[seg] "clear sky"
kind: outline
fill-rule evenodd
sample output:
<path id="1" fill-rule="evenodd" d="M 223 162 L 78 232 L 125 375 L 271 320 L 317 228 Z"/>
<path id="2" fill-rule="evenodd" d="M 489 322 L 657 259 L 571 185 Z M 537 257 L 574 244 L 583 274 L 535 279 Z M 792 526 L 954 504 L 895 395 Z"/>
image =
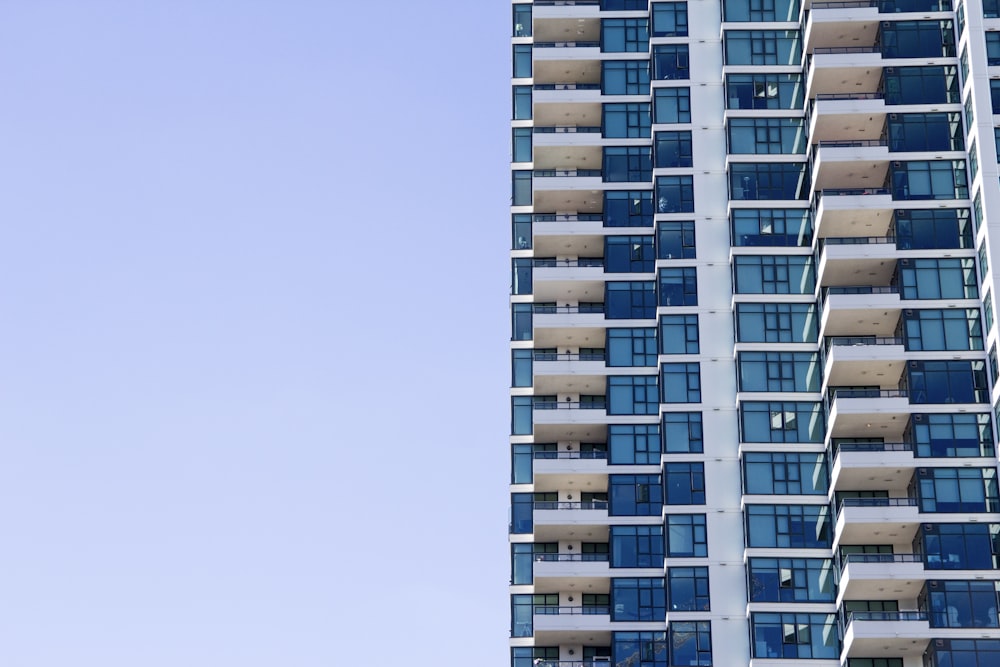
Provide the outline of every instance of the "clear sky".
<path id="1" fill-rule="evenodd" d="M 0 507 L 0 664 L 4 667 L 212 667 L 392 665 L 501 667 L 507 665 L 508 287 L 509 2 L 494 0 L 0 0 Z"/>

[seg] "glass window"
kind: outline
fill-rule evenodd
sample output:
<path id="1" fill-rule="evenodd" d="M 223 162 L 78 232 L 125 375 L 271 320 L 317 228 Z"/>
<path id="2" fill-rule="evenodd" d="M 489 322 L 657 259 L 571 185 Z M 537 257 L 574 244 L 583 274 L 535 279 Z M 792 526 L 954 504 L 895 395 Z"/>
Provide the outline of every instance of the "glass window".
<path id="1" fill-rule="evenodd" d="M 730 165 L 729 176 L 730 198 L 736 200 L 804 200 L 808 198 L 810 179 L 807 162 L 777 162 L 775 163 L 734 163 Z"/>
<path id="2" fill-rule="evenodd" d="M 888 67 L 884 69 L 884 80 L 883 87 L 886 104 L 893 105 L 916 104 L 951 103 L 960 102 L 957 66 L 952 65 L 946 66 L 922 66 Z"/>
<path id="3" fill-rule="evenodd" d="M 603 105 L 603 116 L 602 133 L 605 138 L 643 138 L 651 136 L 651 105 L 647 103 L 609 103 Z"/>
<path id="4" fill-rule="evenodd" d="M 608 273 L 653 273 L 655 260 L 654 239 L 652 235 L 645 236 L 605 236 L 604 270 Z"/>
<path id="5" fill-rule="evenodd" d="M 650 67 L 649 60 L 645 60 L 602 61 L 602 74 L 601 87 L 603 95 L 650 95 Z"/>
<path id="6" fill-rule="evenodd" d="M 518 44 L 513 46 L 513 78 L 531 78 L 532 74 L 532 46 L 529 44 Z"/>
<path id="7" fill-rule="evenodd" d="M 533 350 L 527 349 L 512 350 L 512 387 L 528 387 L 532 386 L 532 368 Z"/>
<path id="8" fill-rule="evenodd" d="M 658 414 L 659 401 L 656 376 L 609 376 L 608 381 L 608 414 L 617 415 L 653 415 Z"/>
<path id="9" fill-rule="evenodd" d="M 712 666 L 711 626 L 709 621 L 690 621 L 678 622 L 670 623 L 669 631 L 670 665 L 687 665 Z"/>
<path id="10" fill-rule="evenodd" d="M 750 558 L 748 566 L 748 588 L 751 602 L 834 602 L 836 597 L 833 564 L 831 559 L 800 558 Z"/>
<path id="11" fill-rule="evenodd" d="M 512 534 L 525 534 L 533 532 L 533 494 L 529 493 L 513 493 L 511 496 L 511 524 L 510 529 Z"/>
<path id="12" fill-rule="evenodd" d="M 656 332 L 655 328 L 607 328 L 607 366 L 616 367 L 632 367 L 653 366 L 657 365 L 657 353 Z"/>
<path id="13" fill-rule="evenodd" d="M 692 259 L 696 257 L 695 227 L 694 221 L 664 221 L 657 224 L 657 259 Z"/>
<path id="14" fill-rule="evenodd" d="M 766 392 L 816 392 L 820 390 L 821 376 L 818 354 L 805 352 L 742 352 L 737 355 L 738 383 L 739 391 Z"/>
<path id="15" fill-rule="evenodd" d="M 739 294 L 813 294 L 815 285 L 814 263 L 812 255 L 797 255 L 791 256 L 781 255 L 746 256 L 741 255 L 734 258 L 733 267 L 735 292 Z"/>
<path id="16" fill-rule="evenodd" d="M 964 137 L 959 113 L 936 113 L 932 112 L 924 114 L 887 114 L 887 121 L 889 151 L 916 151 L 965 150 Z"/>
<path id="17" fill-rule="evenodd" d="M 738 303 L 736 307 L 737 342 L 816 342 L 818 335 L 818 319 L 815 303 L 784 304 Z"/>
<path id="18" fill-rule="evenodd" d="M 969 248 L 973 247 L 973 225 L 969 208 L 946 208 L 944 209 L 902 209 L 895 212 L 894 220 L 896 229 L 897 245 L 898 249 L 924 249 Z"/>
<path id="19" fill-rule="evenodd" d="M 663 415 L 663 451 L 668 454 L 677 453 L 702 453 L 703 447 L 702 413 L 693 412 L 668 412 Z"/>
<path id="20" fill-rule="evenodd" d="M 608 479 L 609 491 L 609 515 L 616 516 L 658 516 L 662 513 L 663 497 L 663 489 L 659 475 L 609 475 Z"/>
<path id="21" fill-rule="evenodd" d="M 533 431 L 532 405 L 533 405 L 532 397 L 527 396 L 512 397 L 512 426 L 511 431 L 512 435 L 530 435 Z"/>
<path id="22" fill-rule="evenodd" d="M 658 273 L 659 281 L 659 306 L 698 306 L 696 267 L 677 267 L 660 269 Z"/>
<path id="23" fill-rule="evenodd" d="M 696 363 L 670 363 L 661 365 L 662 387 L 662 403 L 696 403 L 701 401 L 700 364 Z"/>
<path id="24" fill-rule="evenodd" d="M 528 4 L 513 4 L 513 28 L 512 35 L 515 37 L 530 37 L 532 34 L 532 5 Z"/>
<path id="25" fill-rule="evenodd" d="M 916 404 L 984 403 L 989 401 L 988 385 L 984 361 L 910 361 L 907 366 L 907 378 L 909 389 L 909 403 Z"/>
<path id="26" fill-rule="evenodd" d="M 987 248 L 986 243 L 983 243 L 978 250 L 979 266 L 979 273 L 980 279 L 985 281 L 985 277 L 989 270 L 987 254 Z"/>
<path id="27" fill-rule="evenodd" d="M 982 350 L 984 345 L 979 309 L 907 309 L 903 311 L 905 340 L 906 349 L 915 351 L 932 350 Z"/>
<path id="28" fill-rule="evenodd" d="M 512 116 L 514 120 L 532 120 L 532 86 L 513 86 L 512 91 L 513 114 Z"/>
<path id="29" fill-rule="evenodd" d="M 741 432 L 742 442 L 823 442 L 825 428 L 822 404 L 817 402 L 745 402 L 740 404 Z"/>
<path id="30" fill-rule="evenodd" d="M 512 214 L 512 249 L 519 250 L 532 248 L 532 216 L 529 214 Z"/>
<path id="31" fill-rule="evenodd" d="M 1000 663 L 1000 639 L 940 639 L 932 642 L 925 657 L 927 667 L 991 667 Z M 984 7 L 990 4 L 993 8 L 993 16 L 997 16 L 997 8 L 1000 4 L 997 0 L 984 0 Z"/>
<path id="32" fill-rule="evenodd" d="M 673 131 L 669 132 L 656 132 L 654 143 L 655 167 L 660 168 L 692 167 L 693 163 L 692 150 L 692 136 L 690 131 Z"/>
<path id="33" fill-rule="evenodd" d="M 604 210 L 604 227 L 652 227 L 654 214 L 653 195 L 652 191 L 619 191 L 605 191 L 603 204 Z"/>
<path id="34" fill-rule="evenodd" d="M 914 441 L 917 457 L 985 457 L 994 455 L 991 421 L 988 412 L 974 414 L 913 414 L 906 439 Z"/>
<path id="35" fill-rule="evenodd" d="M 885 21 L 881 23 L 880 36 L 881 52 L 884 58 L 945 57 L 956 57 L 954 26 L 951 20 L 930 20 L 910 21 Z"/>
<path id="36" fill-rule="evenodd" d="M 774 109 L 799 110 L 803 108 L 804 96 L 804 85 L 800 74 L 755 73 L 757 74 L 734 74 L 726 76 L 726 96 L 728 109 Z"/>
<path id="37" fill-rule="evenodd" d="M 532 162 L 532 128 L 514 128 L 512 131 L 512 162 Z"/>
<path id="38" fill-rule="evenodd" d="M 512 206 L 530 206 L 532 203 L 532 172 L 527 170 L 512 171 Z"/>
<path id="39" fill-rule="evenodd" d="M 519 303 L 512 305 L 512 340 L 531 340 L 533 335 L 532 317 L 533 313 L 533 308 L 532 304 L 523 304 Z"/>
<path id="40" fill-rule="evenodd" d="M 918 482 L 918 493 L 921 512 L 957 513 L 996 512 L 1000 506 L 997 487 L 996 470 L 992 468 L 918 468 L 916 474 Z"/>
<path id="41" fill-rule="evenodd" d="M 689 175 L 674 175 L 670 176 L 656 176 L 656 185 L 657 213 L 694 212 L 694 204 L 693 177 Z"/>
<path id="42" fill-rule="evenodd" d="M 533 260 L 530 258 L 516 258 L 512 260 L 512 276 L 511 295 L 530 295 L 532 292 L 532 268 Z"/>
<path id="43" fill-rule="evenodd" d="M 744 494 L 780 495 L 827 495 L 829 483 L 829 476 L 825 454 L 821 453 L 796 453 L 749 452 L 743 455 Z"/>
<path id="44" fill-rule="evenodd" d="M 654 92 L 654 122 L 659 124 L 682 123 L 691 123 L 690 88 L 678 87 L 670 87 L 668 88 L 657 88 Z"/>
<path id="45" fill-rule="evenodd" d="M 798 65 L 801 61 L 801 36 L 799 30 L 728 30 L 724 32 L 725 58 L 725 65 Z"/>
<path id="46" fill-rule="evenodd" d="M 998 616 L 998 582 L 986 581 L 937 581 L 931 580 L 926 583 L 922 596 L 926 597 L 930 620 L 930 628 L 995 628 L 1000 627 Z"/>
<path id="47" fill-rule="evenodd" d="M 931 259 L 899 259 L 899 278 L 902 299 L 969 299 L 977 297 L 977 281 L 975 271 L 974 260 L 970 258 L 953 258 Z"/>
<path id="48" fill-rule="evenodd" d="M 601 0 L 600 5 L 601 10 L 644 10 L 648 9 L 648 0 Z"/>
<path id="49" fill-rule="evenodd" d="M 668 655 L 668 644 L 665 632 L 613 632 L 612 657 L 615 665 L 633 665 L 637 667 L 667 667 Z"/>
<path id="50" fill-rule="evenodd" d="M 662 622 L 666 612 L 666 595 L 663 578 L 611 578 L 611 601 L 612 605 L 611 616 L 611 621 L 657 621 Z"/>
<path id="51" fill-rule="evenodd" d="M 511 649 L 512 658 L 511 667 L 547 667 L 558 663 L 559 655 L 559 647 L 515 647 Z"/>
<path id="52" fill-rule="evenodd" d="M 601 23 L 602 30 L 601 39 L 601 52 L 649 52 L 649 19 L 631 19 L 603 19 Z"/>
<path id="53" fill-rule="evenodd" d="M 607 319 L 646 319 L 655 317 L 656 303 L 656 293 L 654 283 L 650 281 L 634 281 L 630 282 L 606 282 L 605 307 Z"/>
<path id="54" fill-rule="evenodd" d="M 658 568 L 663 566 L 664 554 L 664 539 L 662 526 L 610 526 L 610 567 L 615 568 L 643 568 L 647 567 Z"/>
<path id="55" fill-rule="evenodd" d="M 666 532 L 666 555 L 673 558 L 692 557 L 707 557 L 707 542 L 706 517 L 702 514 L 691 515 L 685 514 L 667 514 L 665 518 Z"/>
<path id="56" fill-rule="evenodd" d="M 812 246 L 812 220 L 808 209 L 733 209 L 731 216 L 733 245 L 742 247 L 753 246 L 801 247 Z"/>
<path id="57" fill-rule="evenodd" d="M 658 45 L 653 48 L 653 72 L 655 80 L 686 80 L 690 78 L 689 48 L 687 44 L 668 44 L 666 45 Z"/>
<path id="58" fill-rule="evenodd" d="M 668 462 L 663 465 L 663 480 L 665 500 L 665 504 L 672 505 L 705 505 L 705 482 L 704 467 L 702 463 L 679 462 Z"/>
<path id="59" fill-rule="evenodd" d="M 830 548 L 832 543 L 832 534 L 828 505 L 747 505 L 745 510 L 747 547 L 778 548 Z"/>
<path id="60" fill-rule="evenodd" d="M 919 539 L 922 543 L 925 565 L 926 569 L 959 569 L 982 570 L 997 569 L 1000 565 L 1000 524 L 962 523 L 928 523 L 923 525 Z"/>
<path id="61" fill-rule="evenodd" d="M 608 446 L 611 465 L 659 464 L 661 457 L 661 448 L 659 424 L 647 424 L 625 425 L 613 424 L 608 426 Z"/>
<path id="62" fill-rule="evenodd" d="M 728 152 L 732 154 L 804 154 L 806 149 L 805 122 L 803 118 L 733 118 L 728 121 Z"/>
<path id="63" fill-rule="evenodd" d="M 799 13 L 799 0 L 725 0 L 723 6 L 724 20 L 731 22 L 787 22 L 798 21 Z"/>
<path id="64" fill-rule="evenodd" d="M 688 35 L 688 14 L 686 2 L 665 2 L 653 4 L 653 37 L 682 37 Z"/>
<path id="65" fill-rule="evenodd" d="M 602 173 L 604 182 L 649 182 L 652 177 L 652 150 L 648 147 L 604 147 L 603 152 L 603 169 Z"/>
<path id="66" fill-rule="evenodd" d="M 833 660 L 839 658 L 840 648 L 835 614 L 775 613 L 751 613 L 752 656 L 758 658 L 779 658 L 792 659 L 796 658 L 827 659 Z"/>
<path id="67" fill-rule="evenodd" d="M 965 100 L 964 107 L 965 126 L 967 132 L 970 131 L 974 122 L 974 114 L 972 104 L 972 99 L 971 95 Z"/>
<path id="68" fill-rule="evenodd" d="M 995 80 L 991 79 L 990 82 L 991 102 L 992 110 L 994 115 L 1000 113 L 1000 80 Z"/>
<path id="69" fill-rule="evenodd" d="M 660 317 L 660 354 L 699 354 L 699 346 L 698 316 L 694 314 L 686 315 L 665 315 Z"/>
<path id="70" fill-rule="evenodd" d="M 707 567 L 672 567 L 667 569 L 667 586 L 669 610 L 674 611 L 710 611 L 709 580 L 709 572 Z"/>

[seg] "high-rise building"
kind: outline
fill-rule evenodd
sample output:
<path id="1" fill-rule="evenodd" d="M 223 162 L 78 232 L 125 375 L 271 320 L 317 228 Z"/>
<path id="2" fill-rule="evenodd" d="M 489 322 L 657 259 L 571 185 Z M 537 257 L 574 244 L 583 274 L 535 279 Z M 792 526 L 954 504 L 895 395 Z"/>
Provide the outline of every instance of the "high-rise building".
<path id="1" fill-rule="evenodd" d="M 512 25 L 511 662 L 514 667 L 666 666 L 1000 667 L 1000 495 L 997 480 L 998 369 L 994 266 L 1000 263 L 1000 0 L 512 0 Z"/>

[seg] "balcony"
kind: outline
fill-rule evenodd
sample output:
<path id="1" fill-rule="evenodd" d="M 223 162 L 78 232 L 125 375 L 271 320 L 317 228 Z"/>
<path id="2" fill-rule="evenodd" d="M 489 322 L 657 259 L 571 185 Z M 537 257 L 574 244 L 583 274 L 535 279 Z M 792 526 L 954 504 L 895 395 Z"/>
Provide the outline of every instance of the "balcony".
<path id="1" fill-rule="evenodd" d="M 849 286 L 862 284 L 889 285 L 896 270 L 896 259 L 897 251 L 894 237 L 853 237 L 851 238 L 825 238 L 819 240 L 820 253 L 817 274 L 817 283 L 822 286 Z"/>
<path id="2" fill-rule="evenodd" d="M 837 603 L 840 607 L 844 599 L 889 600 L 916 599 L 925 583 L 925 572 L 922 556 L 918 554 L 850 554 L 845 557 L 841 571 Z"/>
<path id="3" fill-rule="evenodd" d="M 825 364 L 824 373 L 825 383 L 829 386 L 896 385 L 904 372 L 904 348 L 903 339 L 898 337 L 870 336 L 833 336 L 825 339 Z"/>
<path id="4" fill-rule="evenodd" d="M 803 35 L 804 51 L 811 52 L 817 48 L 834 47 L 841 44 L 850 43 L 856 45 L 873 46 L 878 33 L 878 12 L 877 3 L 873 0 L 863 0 L 859 2 L 812 2 L 806 19 Z"/>
<path id="5" fill-rule="evenodd" d="M 849 657 L 886 657 L 919 656 L 924 652 L 932 635 L 927 613 L 918 611 L 899 611 L 895 612 L 852 612 L 848 614 L 844 636 L 841 659 L 845 664 Z"/>
<path id="6" fill-rule="evenodd" d="M 909 418 L 911 407 L 908 394 L 905 390 L 875 387 L 868 389 L 848 389 L 836 388 L 828 391 L 828 433 L 834 438 L 882 438 L 889 441 L 901 441 L 904 430 Z"/>
<path id="7" fill-rule="evenodd" d="M 537 347 L 547 348 L 558 347 L 589 347 L 593 345 L 602 345 L 605 337 L 604 303 L 592 302 L 581 302 L 576 304 L 559 305 L 535 304 L 533 311 L 533 339 Z"/>
<path id="8" fill-rule="evenodd" d="M 538 425 L 601 425 L 607 421 L 606 403 L 603 396 L 598 399 L 586 401 L 575 400 L 535 402 L 533 406 L 533 424 Z"/>
<path id="9" fill-rule="evenodd" d="M 901 312 L 899 291 L 897 285 L 857 285 L 823 287 L 821 291 L 822 303 L 821 336 L 849 336 L 861 333 L 878 336 L 889 336 L 893 334 Z"/>
<path id="10" fill-rule="evenodd" d="M 532 465 L 535 492 L 558 491 L 564 489 L 579 489 L 588 492 L 606 492 L 608 482 L 607 451 L 584 451 L 574 450 L 572 451 L 540 451 L 534 453 Z"/>
<path id="11" fill-rule="evenodd" d="M 889 233 L 895 206 L 890 191 L 885 188 L 829 188 L 816 191 L 814 196 L 816 233 L 817 237 L 872 237 L 885 236 Z"/>
<path id="12" fill-rule="evenodd" d="M 571 191 L 587 190 L 598 190 L 603 187 L 602 169 L 569 168 L 567 169 L 536 169 L 533 173 L 533 191 L 538 192 Z"/>
<path id="13" fill-rule="evenodd" d="M 533 247 L 537 255 L 546 256 L 557 255 L 561 253 L 580 255 L 597 250 L 603 251 L 603 215 L 599 213 L 563 213 L 559 214 L 536 214 L 532 216 L 531 234 L 533 239 L 530 244 L 524 243 L 520 249 Z"/>
<path id="14" fill-rule="evenodd" d="M 537 300 L 548 301 L 566 300 L 587 302 L 604 296 L 604 279 L 603 258 L 598 257 L 560 258 L 537 258 L 532 261 L 532 292 Z"/>
<path id="15" fill-rule="evenodd" d="M 603 191 L 595 188 L 591 190 L 534 190 L 533 209 L 546 217 L 537 221 L 553 224 L 553 229 L 591 233 L 600 232 L 602 227 Z M 572 223 L 587 222 L 592 224 L 580 227 Z M 549 216 L 555 216 L 556 220 L 550 220 Z M 544 180 L 552 181 L 557 179 L 549 178 Z M 570 218 L 577 216 L 576 221 Z M 576 213 L 564 213 L 572 211 Z"/>
<path id="16" fill-rule="evenodd" d="M 608 512 L 608 500 L 597 501 L 536 501 L 533 505 L 533 528 L 536 539 L 559 540 L 574 538 L 579 539 L 583 535 L 597 534 L 597 539 L 607 539 Z"/>
<path id="17" fill-rule="evenodd" d="M 882 77 L 882 55 L 873 46 L 858 46 L 856 47 L 827 47 L 814 49 L 806 58 L 807 78 L 806 98 L 812 98 L 822 94 L 842 94 L 860 91 L 876 91 Z"/>
<path id="18" fill-rule="evenodd" d="M 842 140 L 873 140 L 881 138 L 885 122 L 886 107 L 883 93 L 877 92 L 851 92 L 838 94 L 822 94 L 809 101 L 809 112 L 810 136 L 815 141 Z"/>
<path id="19" fill-rule="evenodd" d="M 571 585 L 592 590 L 606 589 L 609 585 L 610 570 L 608 554 L 586 553 L 561 553 L 559 554 L 538 554 L 534 555 L 533 571 L 535 592 L 557 592 L 563 590 L 569 590 Z"/>
<path id="20" fill-rule="evenodd" d="M 916 534 L 920 518 L 916 498 L 898 497 L 896 498 L 844 498 L 839 508 L 835 529 L 835 544 L 891 544 L 910 543 Z"/>
<path id="21" fill-rule="evenodd" d="M 885 181 L 890 161 L 888 143 L 881 139 L 853 139 L 849 140 L 823 140 L 813 147 L 811 159 L 812 165 L 812 189 L 817 190 L 837 188 L 864 188 L 881 186 Z"/>
<path id="22" fill-rule="evenodd" d="M 912 444 L 900 442 L 872 442 L 870 443 L 841 443 L 836 446 L 831 473 L 831 490 L 841 490 L 905 489 L 913 475 L 915 464 Z"/>
<path id="23" fill-rule="evenodd" d="M 599 645 L 608 645 L 611 641 L 611 632 L 610 609 L 606 607 L 588 606 L 539 606 L 534 608 L 533 622 L 534 640 L 538 645 L 556 645 L 579 644 L 591 641 Z"/>

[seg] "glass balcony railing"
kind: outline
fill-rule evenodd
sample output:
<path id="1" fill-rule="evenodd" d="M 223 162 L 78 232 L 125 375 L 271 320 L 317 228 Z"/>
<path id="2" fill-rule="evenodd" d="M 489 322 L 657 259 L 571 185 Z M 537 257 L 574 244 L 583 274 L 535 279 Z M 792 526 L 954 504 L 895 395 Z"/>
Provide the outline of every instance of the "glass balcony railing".
<path id="1" fill-rule="evenodd" d="M 848 613 L 847 618 L 848 625 L 854 621 L 928 621 L 928 613 L 921 611 L 855 611 Z"/>
<path id="2" fill-rule="evenodd" d="M 601 133 L 602 130 L 600 126 L 545 126 L 543 127 L 533 127 L 533 133 L 549 134 L 554 133 Z"/>
<path id="3" fill-rule="evenodd" d="M 860 388 L 862 389 L 832 389 L 829 393 L 831 400 L 835 400 L 839 398 L 849 399 L 850 398 L 907 398 L 909 395 L 908 391 L 903 389 Z"/>
<path id="4" fill-rule="evenodd" d="M 570 41 L 548 42 L 543 42 L 535 41 L 532 45 L 536 48 L 573 48 L 577 47 L 586 48 L 591 48 L 600 47 L 600 41 Z"/>
<path id="5" fill-rule="evenodd" d="M 598 169 L 577 169 L 563 170 L 548 169 L 544 170 L 534 170 L 532 174 L 536 177 L 598 177 L 602 176 L 602 170 Z"/>
<path id="6" fill-rule="evenodd" d="M 604 314 L 604 304 L 599 302 L 584 302 L 577 305 L 560 306 L 545 304 L 534 304 L 532 312 L 536 314 Z"/>
<path id="7" fill-rule="evenodd" d="M 910 452 L 914 451 L 914 444 L 905 442 L 880 442 L 876 443 L 860 442 L 849 442 L 845 443 L 834 443 L 834 452 L 877 452 L 906 451 Z"/>
<path id="8" fill-rule="evenodd" d="M 544 553 L 534 555 L 535 562 L 609 562 L 609 553 Z"/>
<path id="9" fill-rule="evenodd" d="M 606 401 L 602 399 L 600 400 L 595 399 L 590 401 L 542 401 L 533 403 L 534 410 L 602 410 L 606 409 Z"/>
<path id="10" fill-rule="evenodd" d="M 570 267 L 601 268 L 604 266 L 603 258 L 584 258 L 566 259 L 544 258 L 533 259 L 532 266 L 536 268 Z"/>
<path id="11" fill-rule="evenodd" d="M 828 353 L 830 348 L 836 346 L 860 347 L 886 345 L 903 345 L 904 341 L 902 337 L 887 336 L 831 336 L 825 338 L 825 348 Z"/>
<path id="12" fill-rule="evenodd" d="M 603 221 L 603 214 L 584 214 L 572 213 L 570 214 L 535 214 L 532 218 L 533 222 L 599 222 Z"/>
<path id="13" fill-rule="evenodd" d="M 607 451 L 565 451 L 561 452 L 545 451 L 533 452 L 533 458 L 537 460 L 603 460 L 607 459 Z"/>
<path id="14" fill-rule="evenodd" d="M 545 352 L 535 351 L 533 355 L 534 361 L 605 361 L 605 355 L 604 351 L 583 353 L 567 353 Z"/>
<path id="15" fill-rule="evenodd" d="M 536 91 L 555 90 L 601 90 L 601 83 L 582 83 L 566 82 L 564 83 L 555 83 L 535 84 L 531 87 Z"/>
<path id="16" fill-rule="evenodd" d="M 923 563 L 925 558 L 920 554 L 847 554 L 843 559 L 843 565 L 855 563 Z"/>
<path id="17" fill-rule="evenodd" d="M 866 245 L 889 244 L 896 244 L 896 236 L 874 236 L 872 237 L 828 237 L 819 239 L 820 247 L 827 245 Z"/>
<path id="18" fill-rule="evenodd" d="M 897 498 L 877 497 L 875 498 L 843 498 L 839 504 L 838 512 L 848 507 L 915 507 L 919 504 L 916 498 Z"/>
<path id="19" fill-rule="evenodd" d="M 610 615 L 610 608 L 606 606 L 533 606 L 535 615 Z"/>
<path id="20" fill-rule="evenodd" d="M 570 510 L 576 511 L 581 510 L 608 510 L 608 500 L 592 500 L 590 501 L 537 501 L 533 502 L 533 510 L 559 510 L 563 511 Z"/>

